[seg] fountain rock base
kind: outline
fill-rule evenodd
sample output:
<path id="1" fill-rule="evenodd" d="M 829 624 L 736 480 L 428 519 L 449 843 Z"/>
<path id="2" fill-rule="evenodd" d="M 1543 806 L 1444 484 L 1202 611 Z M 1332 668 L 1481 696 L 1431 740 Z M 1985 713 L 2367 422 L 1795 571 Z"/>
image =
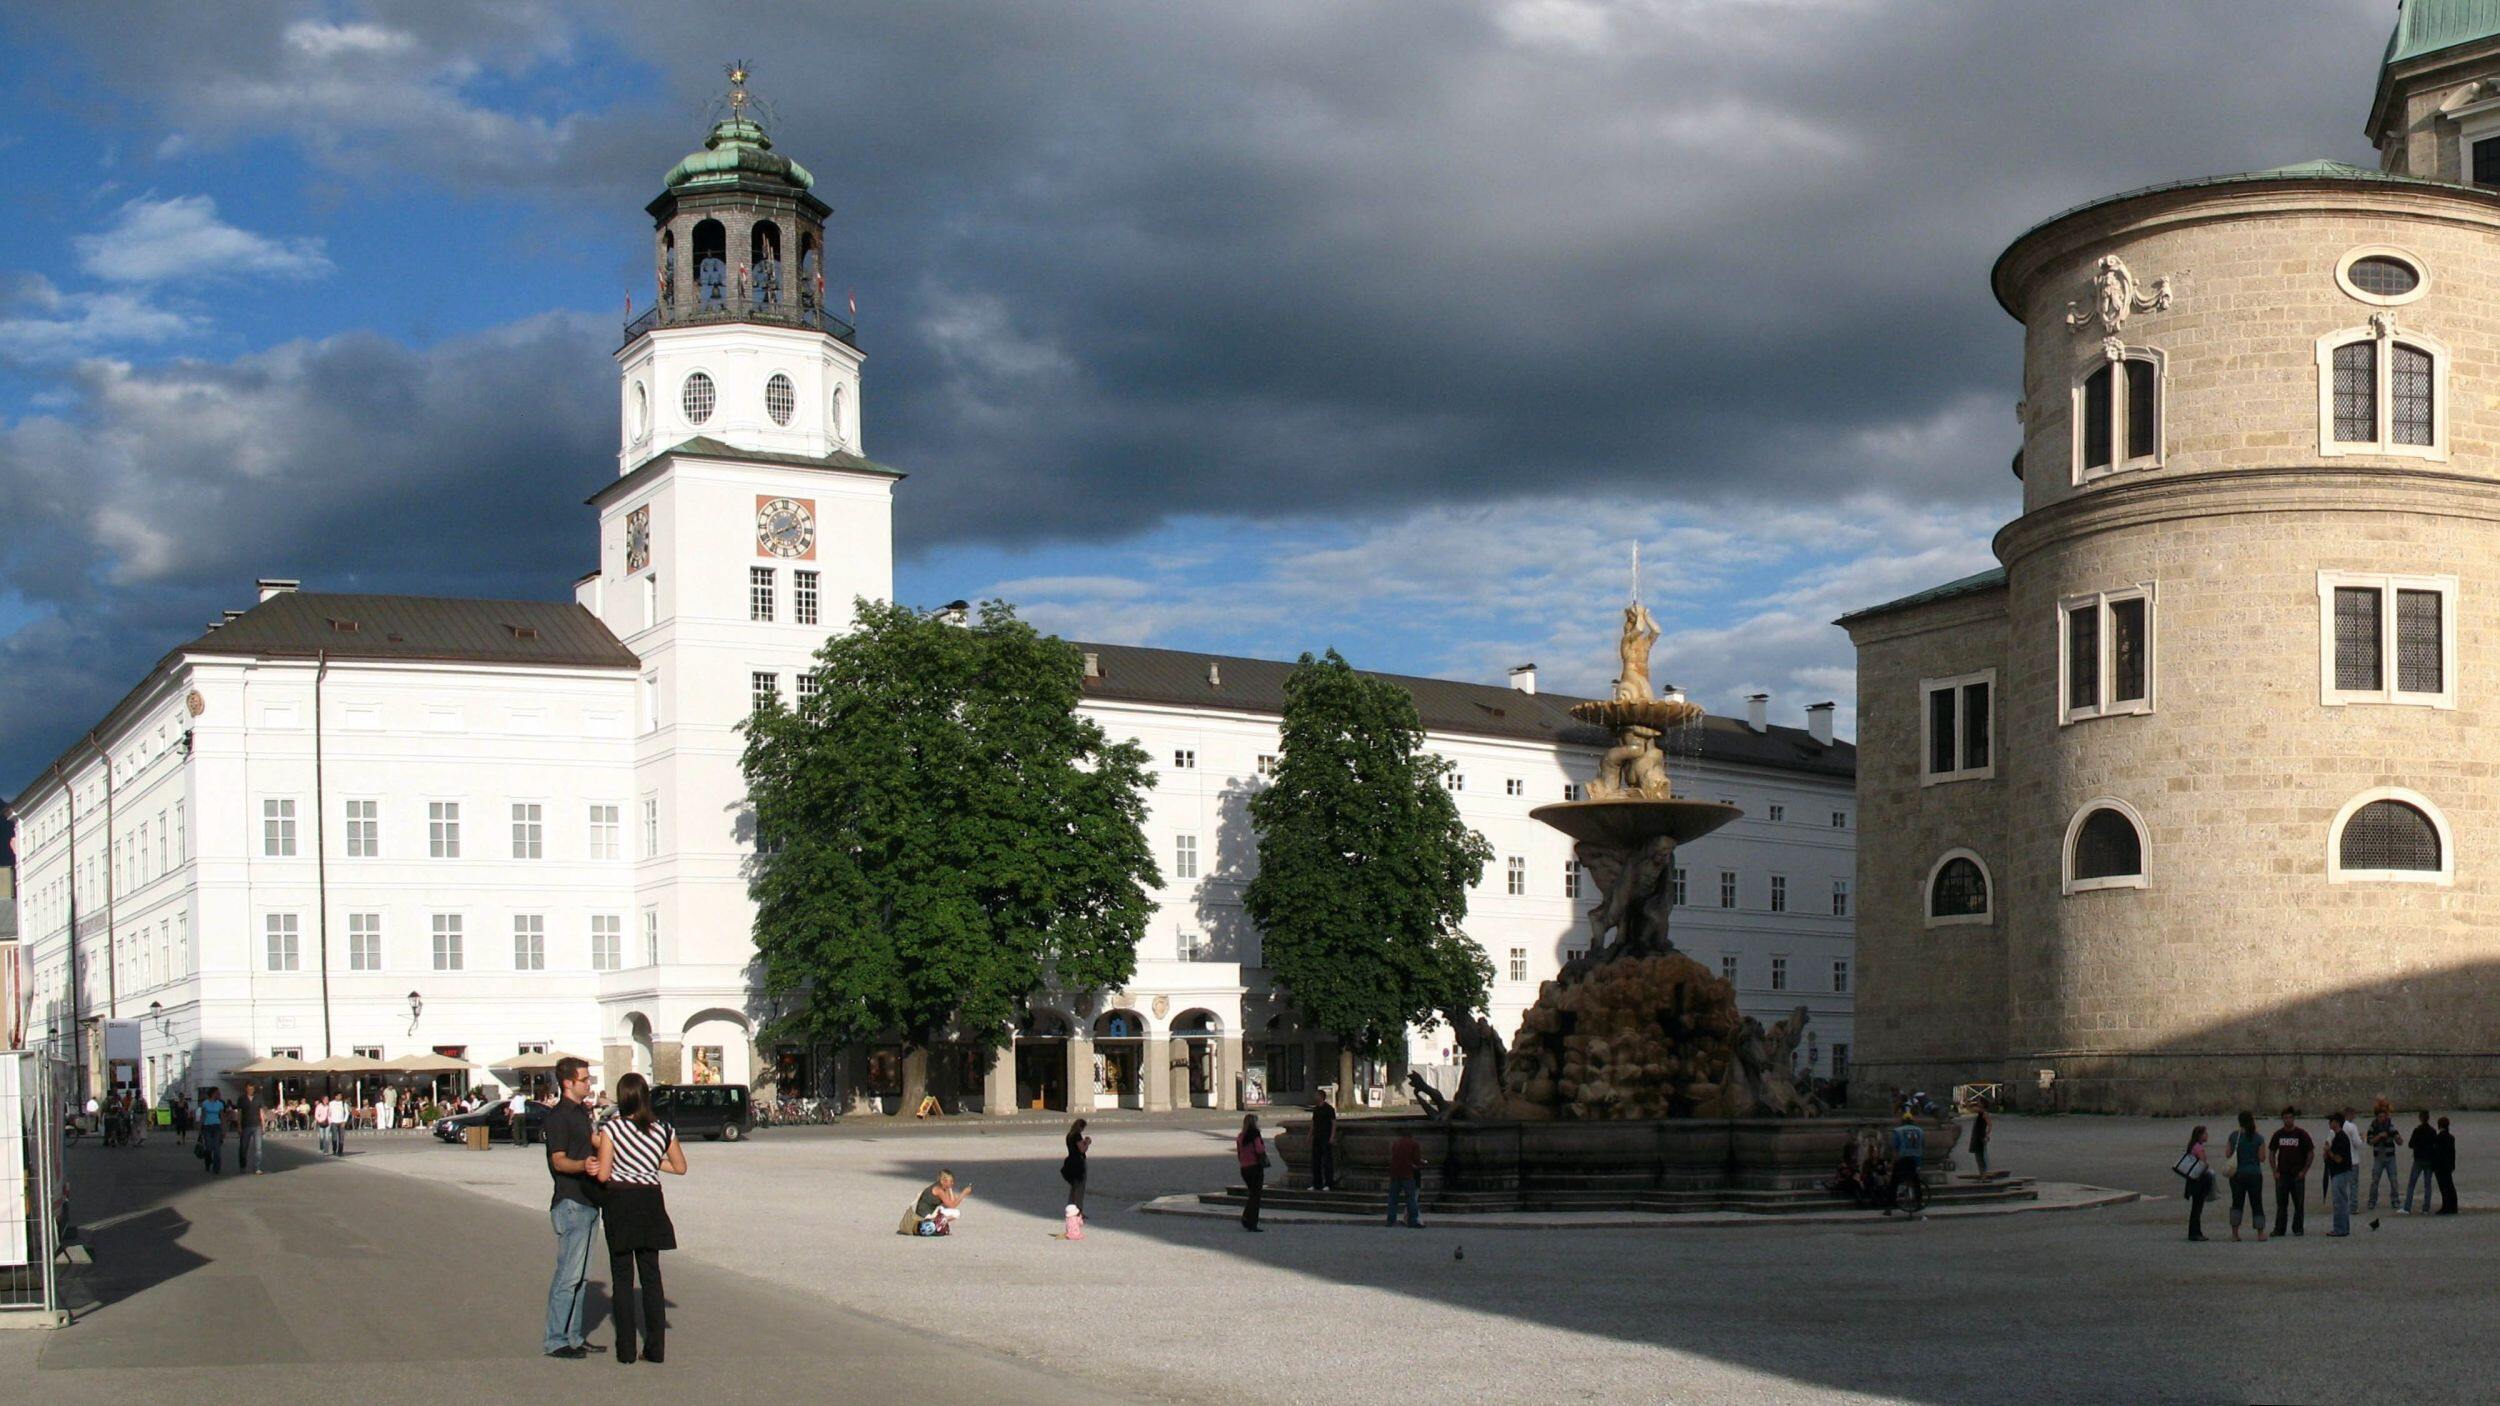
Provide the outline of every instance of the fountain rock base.
<path id="1" fill-rule="evenodd" d="M 1743 1111 L 1729 1083 L 1745 1021 L 1729 984 L 1686 956 L 1674 953 L 1602 961 L 1547 983 L 1534 1006 L 1524 1015 L 1508 1058 L 1502 1113 L 1515 1120 L 1598 1120 L 1736 1116 Z"/>

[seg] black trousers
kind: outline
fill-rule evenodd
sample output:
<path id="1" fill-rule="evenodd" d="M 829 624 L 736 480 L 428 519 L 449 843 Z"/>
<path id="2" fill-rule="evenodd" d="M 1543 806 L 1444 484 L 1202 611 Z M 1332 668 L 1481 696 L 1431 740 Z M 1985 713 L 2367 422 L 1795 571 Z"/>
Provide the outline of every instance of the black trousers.
<path id="1" fill-rule="evenodd" d="M 236 1144 L 236 1173 L 241 1174 L 249 1170 L 248 1164 L 260 1158 L 260 1136 L 256 1130 L 245 1129 L 238 1132 Z"/>
<path id="2" fill-rule="evenodd" d="M 637 1334 L 641 1337 L 639 1355 L 659 1362 L 665 1358 L 665 1295 L 657 1250 L 645 1249 L 610 1253 L 612 1317 L 615 1337 L 614 1350 L 620 1361 L 632 1361 L 637 1357 Z"/>
<path id="3" fill-rule="evenodd" d="M 2277 1234 L 2305 1235 L 2305 1177 L 2276 1177 L 2275 1184 L 2275 1222 Z"/>
<path id="4" fill-rule="evenodd" d="M 1315 1190 L 1331 1188 L 1334 1183 L 1334 1153 L 1333 1140 L 1314 1141 L 1310 1175 L 1310 1187 Z"/>
<path id="5" fill-rule="evenodd" d="M 1067 1204 L 1075 1206 L 1080 1214 L 1084 1214 L 1085 1202 L 1086 1180 L 1082 1178 L 1066 1180 L 1068 1195 Z"/>
<path id="6" fill-rule="evenodd" d="M 2443 1167 L 2436 1174 L 2441 1196 L 2440 1214 L 2457 1214 L 2457 1195 L 2453 1178 L 2453 1171 Z"/>
<path id="7" fill-rule="evenodd" d="M 2212 1179 L 2209 1175 L 2201 1178 L 2191 1185 L 2188 1195 L 2190 1210 L 2187 1234 L 2191 1238 L 2202 1238 L 2201 1220 L 2206 1204 L 2211 1198 Z"/>
<path id="8" fill-rule="evenodd" d="M 1258 1221 L 1262 1197 L 1265 1169 L 1262 1165 L 1241 1168 L 1241 1176 L 1246 1189 L 1246 1199 L 1240 1222 L 1246 1227 L 1256 1228 Z"/>

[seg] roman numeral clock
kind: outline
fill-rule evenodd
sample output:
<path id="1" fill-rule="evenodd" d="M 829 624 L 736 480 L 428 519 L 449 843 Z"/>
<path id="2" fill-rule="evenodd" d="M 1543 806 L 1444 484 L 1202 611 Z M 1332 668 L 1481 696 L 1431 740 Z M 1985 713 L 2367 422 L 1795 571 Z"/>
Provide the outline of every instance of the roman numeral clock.
<path id="1" fill-rule="evenodd" d="M 813 560 L 815 554 L 816 520 L 812 501 L 758 496 L 756 531 L 759 552 L 780 558 Z"/>

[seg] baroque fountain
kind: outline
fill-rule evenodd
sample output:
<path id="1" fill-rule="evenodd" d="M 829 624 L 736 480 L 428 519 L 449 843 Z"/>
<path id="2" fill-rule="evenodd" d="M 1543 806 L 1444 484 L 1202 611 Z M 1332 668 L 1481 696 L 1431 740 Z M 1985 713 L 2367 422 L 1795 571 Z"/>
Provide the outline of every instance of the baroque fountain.
<path id="1" fill-rule="evenodd" d="M 1704 710 L 1677 695 L 1659 696 L 1651 683 L 1649 655 L 1661 632 L 1638 596 L 1637 581 L 1622 618 L 1620 672 L 1610 697 L 1572 705 L 1574 718 L 1612 737 L 1582 798 L 1539 807 L 1530 814 L 1572 839 L 1579 866 L 1596 888 L 1589 949 L 1547 982 L 1510 1041 L 1475 1011 L 1449 1014 L 1466 1062 L 1455 1098 L 1426 1094 L 1422 1117 L 1345 1118 L 1338 1128 L 1337 1183 L 1349 1194 L 1385 1187 L 1388 1146 L 1401 1132 L 1414 1132 L 1426 1150 L 1426 1194 L 1451 1209 L 1821 1209 L 1820 1188 L 1851 1143 L 1871 1140 L 1881 1123 L 1829 1115 L 1798 1088 L 1792 1064 L 1809 1015 L 1802 1005 L 1768 1028 L 1740 1012 L 1732 984 L 1676 949 L 1668 934 L 1675 850 L 1742 817 L 1736 806 L 1676 797 L 1666 761 L 1673 738 L 1700 725 Z M 1279 1142 L 1291 1187 L 1308 1187 L 1308 1121 L 1293 1120 Z M 1949 1122 L 1927 1130 L 1930 1174 L 1948 1170 L 1959 1127 Z"/>

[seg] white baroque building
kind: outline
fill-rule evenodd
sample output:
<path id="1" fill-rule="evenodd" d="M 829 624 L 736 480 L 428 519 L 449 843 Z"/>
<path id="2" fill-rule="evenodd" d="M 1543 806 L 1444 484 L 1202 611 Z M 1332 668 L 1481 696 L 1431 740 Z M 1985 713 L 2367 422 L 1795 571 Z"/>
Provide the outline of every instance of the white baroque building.
<path id="1" fill-rule="evenodd" d="M 609 1081 L 627 1071 L 856 1095 L 892 1086 L 890 1051 L 758 1048 L 746 862 L 753 848 L 735 728 L 758 702 L 803 694 L 813 651 L 861 598 L 891 598 L 893 471 L 863 457 L 857 339 L 821 302 L 824 204 L 754 122 L 736 115 L 673 171 L 653 204 L 658 299 L 620 348 L 620 474 L 596 494 L 597 562 L 567 604 L 325 594 L 266 579 L 255 604 L 171 649 L 125 699 L 16 797 L 19 922 L 34 1038 L 61 1041 L 99 1082 L 104 1021 L 138 1022 L 142 1087 L 153 1100 L 264 1055 L 451 1054 L 476 1064 L 478 1083 L 513 1083 L 512 1059 L 551 1050 L 590 1055 Z M 1154 758 L 1149 831 L 1166 880 L 1134 978 L 1122 992 L 1044 993 L 1007 1055 L 941 1050 L 937 1084 L 982 1107 L 1210 1106 L 1305 1096 L 1336 1056 L 1268 986 L 1239 898 L 1256 858 L 1244 804 L 1275 755 L 1286 663 L 1088 644 L 1084 708 Z M 1768 726 L 1760 699 L 1749 719 L 1709 718 L 1675 768 L 1681 792 L 1740 805 L 1746 818 L 1687 849 L 1677 941 L 1736 981 L 1744 1009 L 1767 1020 L 1804 1004 L 1816 1072 L 1844 1074 L 1850 1039 L 1855 755 L 1818 704 L 1806 730 Z M 1409 678 L 1435 751 L 1453 761 L 1463 812 L 1496 852 L 1466 921 L 1494 964 L 1493 1019 L 1512 1025 L 1588 931 L 1567 841 L 1527 815 L 1591 774 L 1603 743 L 1521 669 L 1507 687 Z M 1446 1031 L 1415 1033 L 1411 1063 L 1447 1064 Z"/>

